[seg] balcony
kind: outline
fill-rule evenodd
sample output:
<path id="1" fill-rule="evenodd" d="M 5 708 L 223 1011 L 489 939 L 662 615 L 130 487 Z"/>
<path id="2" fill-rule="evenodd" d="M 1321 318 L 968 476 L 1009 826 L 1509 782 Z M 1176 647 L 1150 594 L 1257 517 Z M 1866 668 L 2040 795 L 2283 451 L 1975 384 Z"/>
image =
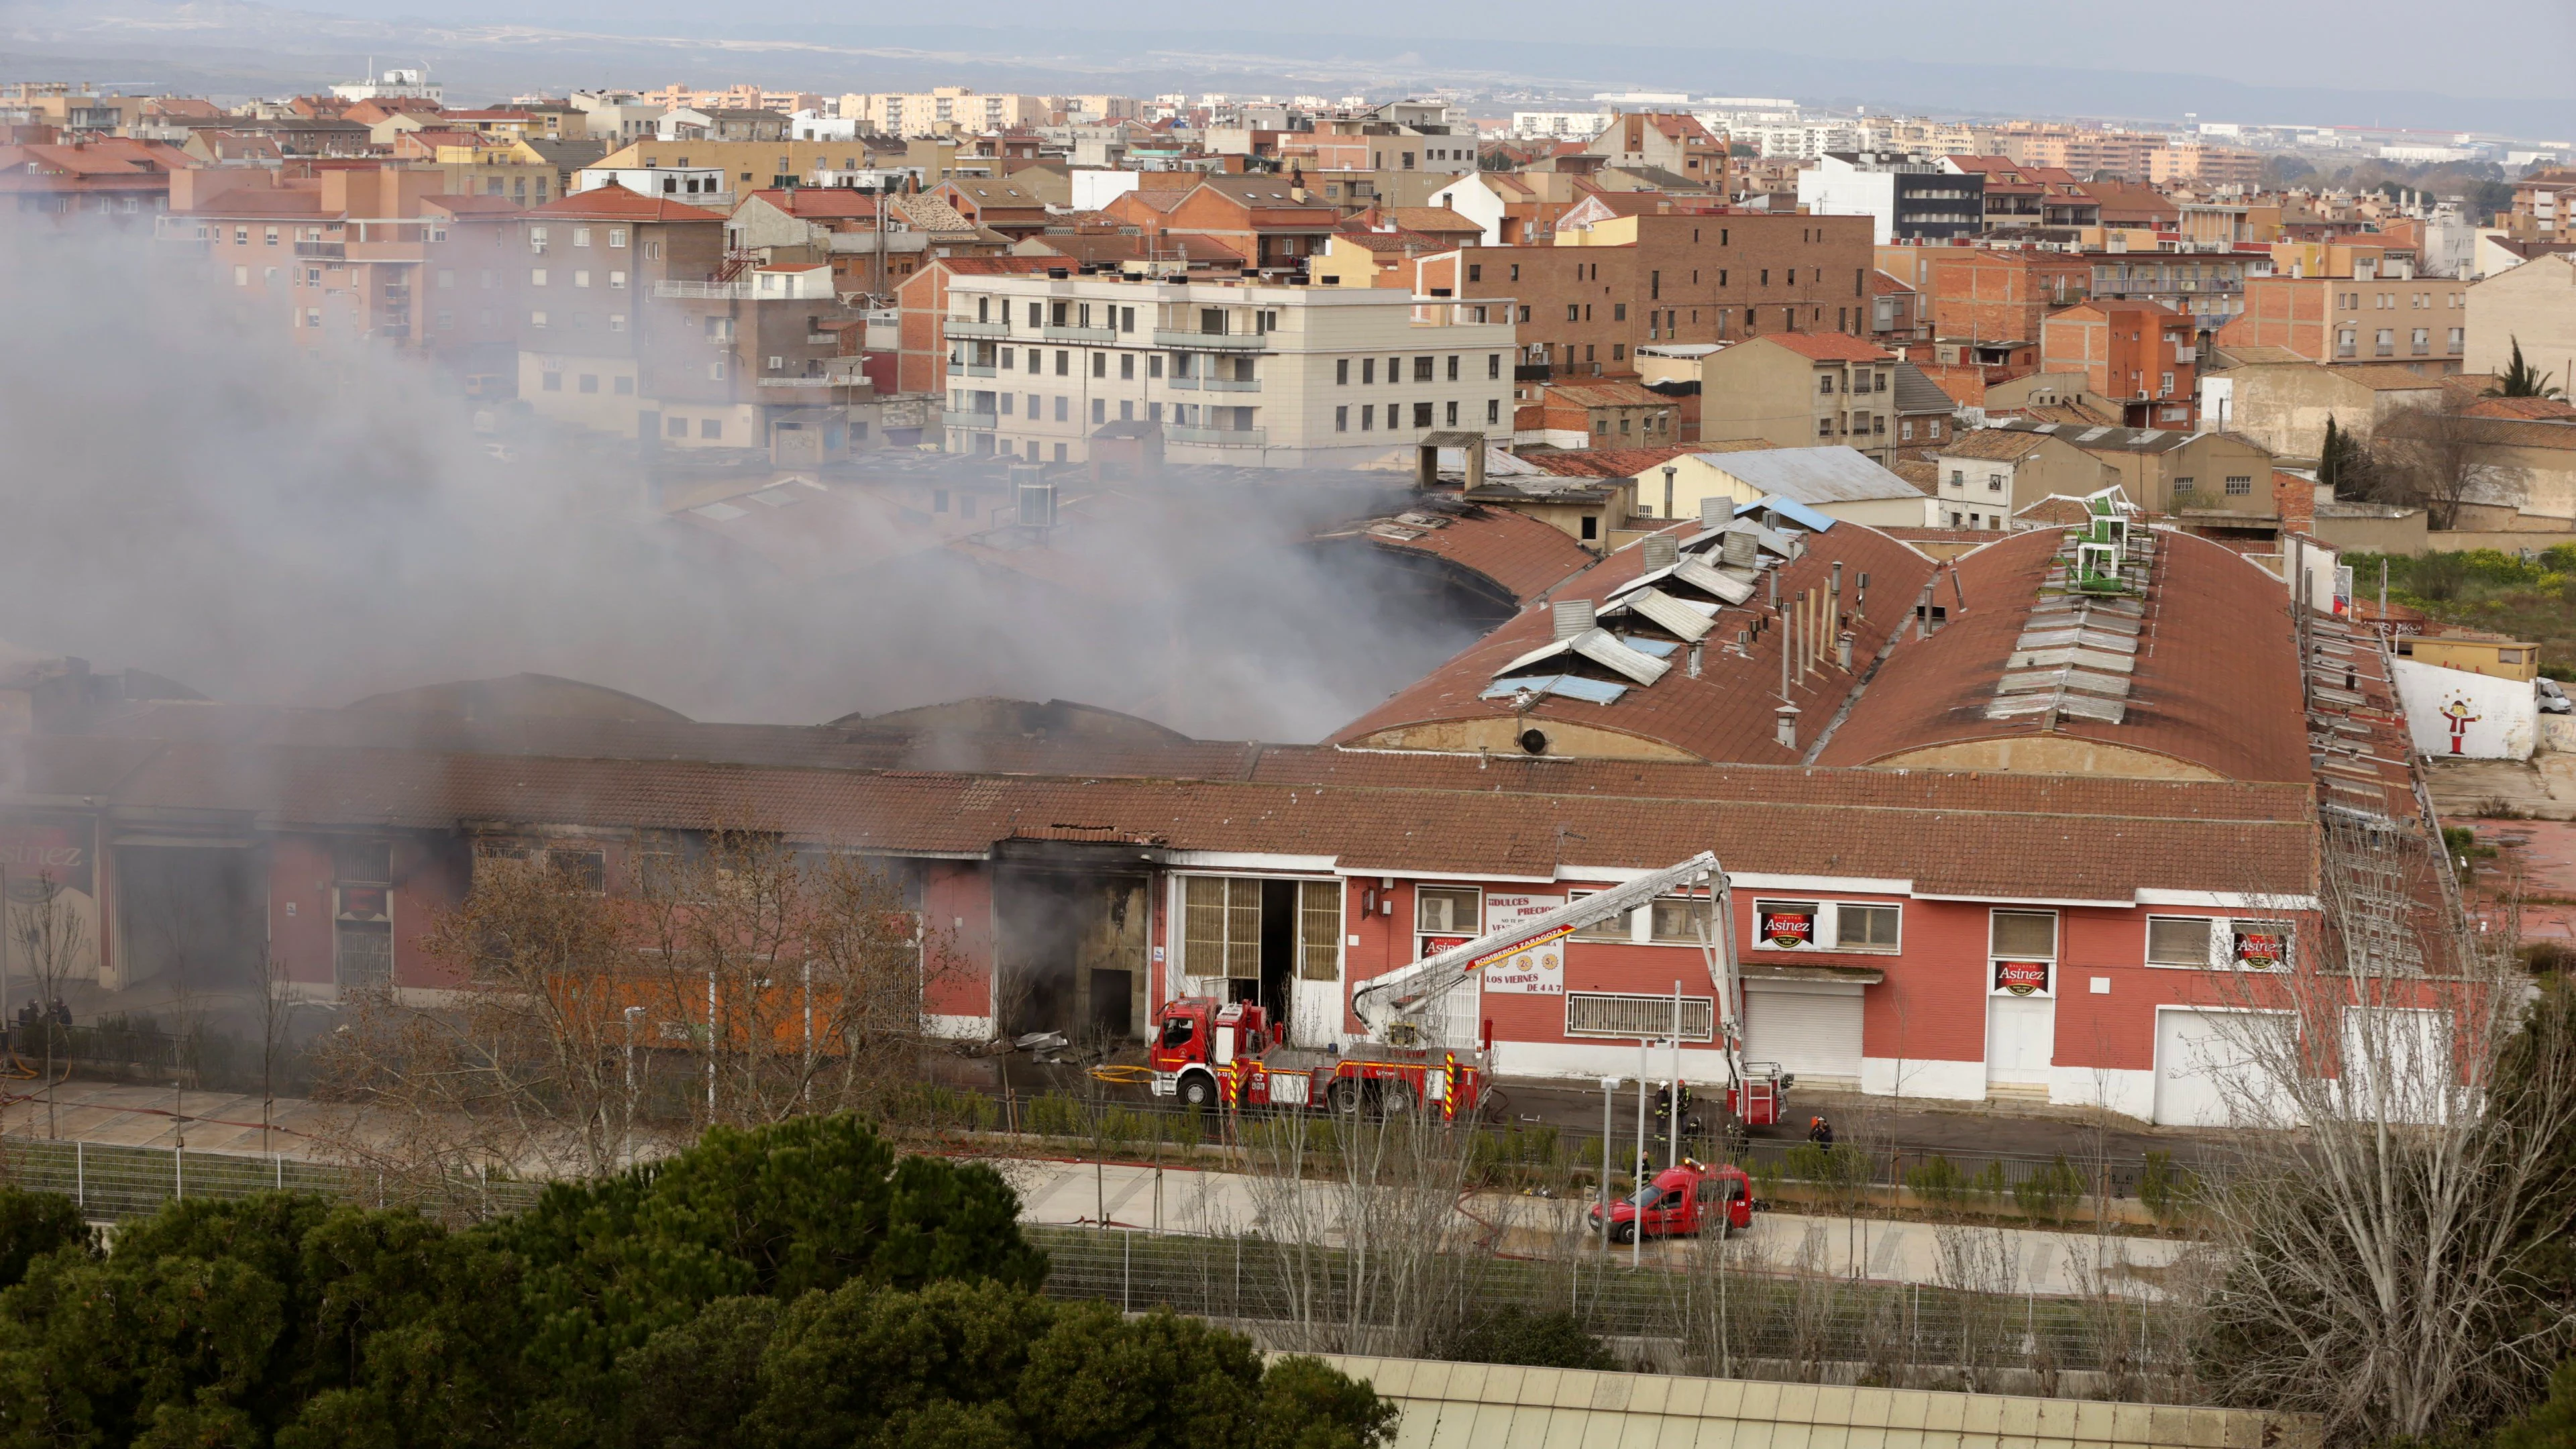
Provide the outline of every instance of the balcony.
<path id="1" fill-rule="evenodd" d="M 1112 328 L 1046 326 L 1041 329 L 1041 339 L 1051 342 L 1086 344 L 1108 344 L 1117 341 L 1118 333 Z"/>
<path id="2" fill-rule="evenodd" d="M 299 240 L 293 243 L 295 256 L 300 259 L 311 260 L 342 261 L 346 256 L 346 241 L 314 240 Z"/>
<path id="3" fill-rule="evenodd" d="M 1200 390 L 1203 379 L 1195 376 L 1176 375 L 1169 379 L 1169 384 L 1173 389 L 1190 390 Z"/>
<path id="4" fill-rule="evenodd" d="M 1236 392 L 1257 392 L 1262 389 L 1259 379 L 1242 379 L 1210 377 L 1203 380 L 1203 384 L 1206 390 Z"/>
<path id="5" fill-rule="evenodd" d="M 657 298 L 699 300 L 750 300 L 755 294 L 750 282 L 721 283 L 674 281 L 660 281 L 655 284 L 654 294 Z"/>
<path id="6" fill-rule="evenodd" d="M 994 430 L 997 425 L 997 414 L 992 412 L 977 412 L 943 409 L 941 415 L 943 427 L 964 430 Z"/>
<path id="7" fill-rule="evenodd" d="M 1214 429 L 1190 427 L 1167 426 L 1163 432 L 1169 442 L 1222 447 L 1266 447 L 1266 429 Z"/>
<path id="8" fill-rule="evenodd" d="M 1010 336 L 1010 324 L 1006 321 L 980 321 L 952 316 L 944 319 L 945 334 L 952 337 L 998 338 Z"/>
<path id="9" fill-rule="evenodd" d="M 1268 334 L 1223 334 L 1157 329 L 1152 334 L 1155 347 L 1174 350 L 1258 351 L 1268 348 Z"/>
<path id="10" fill-rule="evenodd" d="M 947 375 L 986 378 L 997 377 L 997 368 L 992 365 L 965 364 L 952 361 L 947 364 Z"/>

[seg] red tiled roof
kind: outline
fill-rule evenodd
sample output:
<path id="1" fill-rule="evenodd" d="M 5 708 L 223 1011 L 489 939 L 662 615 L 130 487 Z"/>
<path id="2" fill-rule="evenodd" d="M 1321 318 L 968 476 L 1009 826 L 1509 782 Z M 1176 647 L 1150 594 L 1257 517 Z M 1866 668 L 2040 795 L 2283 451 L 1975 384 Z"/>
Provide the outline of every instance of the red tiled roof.
<path id="1" fill-rule="evenodd" d="M 1474 506 L 1437 528 L 1399 530 L 1417 534 L 1409 538 L 1372 530 L 1367 536 L 1374 545 L 1399 553 L 1434 556 L 1476 574 L 1516 602 L 1523 603 L 1596 563 L 1596 556 L 1559 528 L 1510 508 Z"/>
<path id="2" fill-rule="evenodd" d="M 1670 403 L 1668 399 L 1628 379 L 1601 379 L 1549 383 L 1544 390 L 1548 399 L 1586 408 L 1652 406 Z"/>
<path id="3" fill-rule="evenodd" d="M 2235 781 L 2307 781 L 2310 761 L 2286 591 L 2278 579 L 2218 544 L 2190 535 L 2161 532 L 2124 720 L 2116 724 L 2061 715 L 2054 730 L 2060 736 L 2163 755 Z M 1954 566 L 1963 609 L 1943 584 L 1935 592 L 1952 610 L 1948 623 L 1929 639 L 1901 641 L 1820 756 L 1821 765 L 1864 765 L 1935 745 L 2032 738 L 2043 733 L 2038 715 L 1991 721 L 1984 716 L 2064 538 L 2054 529 L 2012 535 L 1961 557 Z"/>
<path id="4" fill-rule="evenodd" d="M 757 821 L 801 841 L 883 853 L 982 855 L 1004 840 L 1123 840 L 1175 849 L 1319 855 L 1352 870 L 1554 878 L 1560 867 L 1653 868 L 1712 846 L 1735 871 L 1905 878 L 1921 893 L 2029 899 L 2130 900 L 2138 887 L 2292 894 L 2312 889 L 2314 829 L 2304 788 L 2136 780 L 1700 766 L 1635 762 L 1383 756 L 1320 748 L 1187 745 L 1145 755 L 1209 766 L 1218 778 L 998 774 L 912 768 L 857 770 L 721 765 L 690 758 L 631 759 L 242 744 L 29 737 L 4 742 L 7 779 L 28 791 L 75 779 L 123 805 L 258 812 L 285 828 L 452 829 L 460 819 L 502 820 L 626 831 Z"/>
<path id="5" fill-rule="evenodd" d="M 722 213 L 662 198 L 642 195 L 613 182 L 595 189 L 571 193 L 529 211 L 530 217 L 668 222 L 723 221 Z"/>
<path id="6" fill-rule="evenodd" d="M 1711 450 L 1716 445 L 1686 444 L 1643 448 L 1552 450 L 1535 450 L 1521 455 L 1522 459 L 1555 476 L 1573 477 L 1622 478 L 1636 476 L 1673 459 Z"/>
<path id="7" fill-rule="evenodd" d="M 1554 629 L 1550 610 L 1526 611 L 1332 737 L 1347 745 L 1396 727 L 1512 717 L 1516 712 L 1636 736 L 1709 761 L 1784 762 L 1798 758 L 1774 739 L 1782 630 L 1774 626 L 1755 640 L 1747 656 L 1731 652 L 1734 635 L 1752 625 L 1750 610 L 1723 610 L 1703 652 L 1702 674 L 1694 679 L 1676 666 L 1650 686 L 1633 688 L 1606 706 L 1548 694 L 1518 712 L 1511 701 L 1480 698 L 1505 664 L 1550 640 Z M 1934 567 L 1926 556 L 1878 531 L 1845 522 L 1811 538 L 1806 555 L 1782 567 L 1778 588 L 1785 597 L 1804 589 L 1821 591 L 1836 560 L 1845 563 L 1847 577 L 1870 572 L 1876 607 L 1853 621 L 1855 662 L 1869 660 L 1896 626 Z M 1645 571 L 1640 546 L 1630 544 L 1550 596 L 1552 600 L 1591 599 L 1598 604 Z M 1836 668 L 1822 668 L 1792 686 L 1792 702 L 1818 723 L 1831 716 L 1851 686 L 1851 678 Z"/>
<path id="8" fill-rule="evenodd" d="M 1765 334 L 1758 340 L 1781 346 L 1814 360 L 1827 361 L 1894 361 L 1893 355 L 1867 341 L 1840 333 L 1780 332 Z"/>
<path id="9" fill-rule="evenodd" d="M 1898 278 L 1881 270 L 1874 270 L 1871 274 L 1871 286 L 1873 295 L 1878 296 L 1914 293 L 1917 289 Z"/>
<path id="10" fill-rule="evenodd" d="M 2473 417 L 2542 420 L 2576 418 L 2576 406 L 2558 398 L 2514 397 L 2482 397 L 2462 408 L 2464 414 Z"/>

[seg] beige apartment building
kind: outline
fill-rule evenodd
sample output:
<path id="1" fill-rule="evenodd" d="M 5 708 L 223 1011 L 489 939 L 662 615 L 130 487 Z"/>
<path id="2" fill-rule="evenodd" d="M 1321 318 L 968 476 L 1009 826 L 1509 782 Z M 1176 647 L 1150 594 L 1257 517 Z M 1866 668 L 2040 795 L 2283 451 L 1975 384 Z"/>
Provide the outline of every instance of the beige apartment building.
<path id="1" fill-rule="evenodd" d="M 1044 124 L 1057 107 L 1054 97 L 1024 94 L 981 94 L 964 87 L 940 87 L 926 93 L 850 93 L 840 98 L 840 116 L 859 120 L 863 128 L 895 137 L 943 135 L 956 131 L 998 131 Z"/>
<path id="2" fill-rule="evenodd" d="M 2553 385 L 2565 390 L 2576 386 L 2576 255 L 2544 254 L 2468 286 L 2465 305 L 2467 335 L 2463 370 L 2475 374 L 2501 374 L 2508 366 L 2517 340 L 2528 366 L 2553 375 Z"/>
<path id="3" fill-rule="evenodd" d="M 1758 439 L 1780 448 L 1851 447 L 1882 467 L 1893 466 L 1898 438 L 1892 389 L 1895 356 L 1869 343 L 1841 333 L 1779 332 L 1741 341 L 1709 355 L 1701 363 L 1700 439 L 1705 442 Z"/>
<path id="4" fill-rule="evenodd" d="M 1046 462 L 1089 462 L 1096 439 L 1159 438 L 1166 461 L 1265 467 L 1348 467 L 1457 431 L 1510 439 L 1513 337 L 1508 301 L 1417 297 L 1397 289 L 1132 280 L 1117 276 L 959 275 L 950 283 L 943 323 L 948 343 L 946 445 L 951 452 L 999 453 Z"/>

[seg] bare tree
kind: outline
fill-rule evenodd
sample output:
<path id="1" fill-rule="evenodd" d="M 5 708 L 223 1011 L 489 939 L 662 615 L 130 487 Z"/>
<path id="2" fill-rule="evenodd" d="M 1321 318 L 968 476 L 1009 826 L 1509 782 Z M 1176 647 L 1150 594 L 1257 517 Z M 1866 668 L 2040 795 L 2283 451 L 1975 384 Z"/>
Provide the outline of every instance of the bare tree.
<path id="1" fill-rule="evenodd" d="M 1436 1109 L 1418 1105 L 1344 1113 L 1326 1121 L 1301 1113 L 1275 1118 L 1244 1138 L 1254 1170 L 1255 1238 L 1267 1253 L 1282 1301 L 1266 1306 L 1267 1315 L 1283 1320 L 1296 1350 L 1439 1357 L 1479 1314 L 1476 1246 L 1484 1227 L 1460 1211 L 1476 1129 L 1471 1121 L 1444 1121 Z"/>
<path id="2" fill-rule="evenodd" d="M 264 955 L 260 967 L 260 996 L 254 1007 L 259 1039 L 262 1097 L 262 1151 L 270 1151 L 276 1093 L 276 1077 L 290 1042 L 294 1008 L 293 985 L 281 958 Z"/>
<path id="3" fill-rule="evenodd" d="M 2370 477 L 2380 501 L 2426 508 L 2431 528 L 2453 529 L 2463 506 L 2472 503 L 2516 504 L 2524 492 L 2516 478 L 2487 460 L 2487 421 L 2466 415 L 2464 409 L 2473 399 L 2454 393 L 2435 406 L 2404 411 L 2388 420 L 2375 438 Z"/>
<path id="4" fill-rule="evenodd" d="M 364 1103 L 368 1111 L 337 1143 L 344 1154 L 423 1194 L 497 1166 L 537 1175 L 606 1173 L 616 1167 L 630 1134 L 623 1007 L 636 989 L 629 960 L 629 924 L 618 905 L 578 870 L 530 859 L 488 854 L 478 859 L 468 898 L 435 919 L 424 942 L 430 955 L 449 966 L 460 982 L 453 1003 L 415 1007 L 388 991 L 360 992 L 344 1005 L 344 1021 L 322 1047 L 321 1073 L 331 1093 Z"/>
<path id="5" fill-rule="evenodd" d="M 0 903 L 7 915 L 5 926 L 19 963 L 36 985 L 48 1138 L 58 1135 L 56 1090 L 61 1076 L 68 1072 L 68 1060 L 62 1061 L 63 1071 L 57 1072 L 58 1055 L 68 1051 L 68 1038 L 47 1013 L 58 1002 L 91 947 L 88 925 L 67 897 L 69 890 L 48 871 L 38 874 L 24 904 Z"/>
<path id="6" fill-rule="evenodd" d="M 704 1122 L 758 1123 L 810 1111 L 882 1109 L 889 1090 L 906 1081 L 924 1040 L 922 1005 L 931 982 L 956 968 L 944 937 L 930 933 L 905 901 L 901 884 L 880 862 L 850 853 L 800 853 L 772 831 L 729 829 L 712 832 L 698 849 L 644 852 L 636 884 L 633 939 L 636 977 L 657 1045 L 696 1058 L 695 1115 Z"/>
<path id="7" fill-rule="evenodd" d="M 2568 1200 L 2576 1131 L 2576 1055 L 2563 1032 L 2536 1034 L 2509 1086 L 2501 1072 L 2532 991 L 2508 932 L 2474 930 L 2458 906 L 2440 846 L 2417 827 L 2330 814 L 2323 823 L 2319 910 L 2278 935 L 2291 943 L 2286 962 L 2265 948 L 2227 951 L 2210 978 L 2222 1060 L 2208 1067 L 2241 1127 L 2270 1127 L 2201 1201 L 2223 1259 L 2206 1307 L 2216 1349 L 2205 1356 L 2234 1398 L 2323 1414 L 2331 1432 L 2351 1439 L 2422 1438 L 2515 1406 L 2568 1343 L 2569 1315 L 2542 1293 L 2533 1269 L 2550 1236 L 2527 1230 L 2535 1213 Z"/>

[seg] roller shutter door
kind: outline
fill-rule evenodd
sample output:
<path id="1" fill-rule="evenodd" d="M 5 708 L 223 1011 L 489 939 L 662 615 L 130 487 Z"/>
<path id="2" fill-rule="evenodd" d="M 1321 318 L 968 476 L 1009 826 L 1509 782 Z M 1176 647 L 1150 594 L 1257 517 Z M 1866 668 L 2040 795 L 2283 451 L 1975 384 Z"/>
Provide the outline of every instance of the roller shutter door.
<path id="1" fill-rule="evenodd" d="M 2157 1012 L 2154 1121 L 2166 1126 L 2230 1127 L 2242 1111 L 2255 1114 L 2254 1126 L 2287 1125 L 2292 1114 L 2290 1105 L 2264 1089 L 2262 1079 L 2247 1060 L 2246 1031 L 2262 1029 L 2241 1014 L 2230 1020 L 2218 1012 L 2166 1007 Z M 2277 1030 L 2295 1030 L 2287 1015 L 2256 1013 Z"/>
<path id="2" fill-rule="evenodd" d="M 1758 1062 L 1775 1061 L 1807 1083 L 1857 1085 L 1861 1073 L 1863 1030 L 1863 1000 L 1859 991 L 1827 993 L 1783 990 L 1746 983 L 1746 1059 Z"/>

